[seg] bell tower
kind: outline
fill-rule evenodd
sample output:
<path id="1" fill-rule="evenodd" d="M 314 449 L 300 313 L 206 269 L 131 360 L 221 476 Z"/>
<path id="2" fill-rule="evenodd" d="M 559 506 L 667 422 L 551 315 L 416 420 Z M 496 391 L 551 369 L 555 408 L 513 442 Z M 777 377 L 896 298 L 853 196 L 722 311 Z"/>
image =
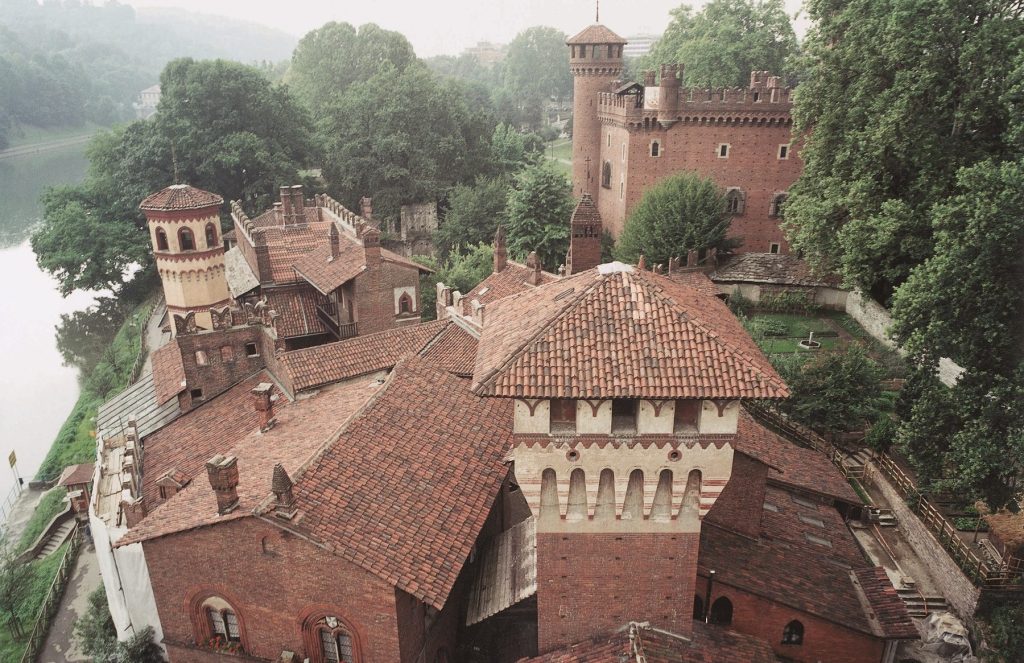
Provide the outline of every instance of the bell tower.
<path id="1" fill-rule="evenodd" d="M 600 158 L 601 124 L 598 118 L 598 106 L 601 93 L 611 91 L 612 83 L 621 77 L 624 65 L 623 50 L 626 41 L 601 24 L 593 24 L 566 42 L 570 49 L 570 68 L 574 81 L 573 115 L 572 184 L 574 198 L 588 194 L 597 199 L 600 180 Z"/>
<path id="2" fill-rule="evenodd" d="M 210 309 L 226 306 L 232 301 L 226 279 L 223 242 L 221 236 L 220 209 L 224 202 L 221 196 L 184 184 L 175 184 L 149 196 L 139 205 L 146 217 L 157 269 L 160 275 L 169 314 L 172 318 L 172 334 L 177 335 L 177 325 L 173 323 L 175 315 L 186 321 L 191 313 L 196 328 L 209 330 L 213 328 Z"/>

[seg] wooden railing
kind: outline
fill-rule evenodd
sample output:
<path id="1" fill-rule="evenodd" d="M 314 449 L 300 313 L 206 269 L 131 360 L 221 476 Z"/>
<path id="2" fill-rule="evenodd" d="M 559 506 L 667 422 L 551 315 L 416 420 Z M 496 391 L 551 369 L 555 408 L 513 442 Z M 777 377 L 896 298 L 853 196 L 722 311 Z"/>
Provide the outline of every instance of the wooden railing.
<path id="1" fill-rule="evenodd" d="M 951 558 L 977 586 L 1024 591 L 1024 561 L 1013 557 L 1001 564 L 996 564 L 980 555 L 967 543 L 961 539 L 955 526 L 918 490 L 911 477 L 907 475 L 891 457 L 884 453 L 876 457 L 876 464 L 903 497 L 907 505 L 944 548 Z"/>
<path id="2" fill-rule="evenodd" d="M 826 455 L 835 466 L 848 478 L 862 479 L 864 475 L 863 468 L 848 466 L 845 462 L 846 456 L 843 451 L 826 439 L 811 429 L 793 420 L 784 414 L 773 409 L 752 401 L 744 401 L 744 406 L 758 421 L 786 437 L 805 447 L 814 449 Z"/>
<path id="3" fill-rule="evenodd" d="M 19 663 L 31 663 L 35 661 L 44 646 L 53 618 L 59 606 L 70 577 L 82 543 L 82 539 L 79 528 L 76 526 L 64 555 L 38 613 L 29 636 L 25 651 L 21 658 Z"/>

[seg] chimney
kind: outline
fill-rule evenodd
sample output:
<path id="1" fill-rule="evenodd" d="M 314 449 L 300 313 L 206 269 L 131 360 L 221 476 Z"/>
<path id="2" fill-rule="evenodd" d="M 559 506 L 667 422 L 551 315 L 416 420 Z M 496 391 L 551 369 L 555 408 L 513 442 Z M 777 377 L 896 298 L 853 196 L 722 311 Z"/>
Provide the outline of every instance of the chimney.
<path id="1" fill-rule="evenodd" d="M 699 262 L 699 252 L 695 249 L 687 251 L 686 266 L 692 268 L 697 267 Z"/>
<path id="2" fill-rule="evenodd" d="M 331 222 L 329 230 L 329 236 L 331 256 L 331 260 L 338 258 L 340 254 L 340 238 L 336 223 Z"/>
<path id="3" fill-rule="evenodd" d="M 365 263 L 368 268 L 378 267 L 381 259 L 380 232 L 376 227 L 371 226 L 367 226 L 362 235 L 362 240 L 364 249 Z"/>
<path id="4" fill-rule="evenodd" d="M 527 283 L 535 286 L 540 284 L 542 279 L 542 268 L 541 263 L 535 251 L 534 251 L 529 254 L 527 261 L 527 267 L 533 269 L 527 279 Z"/>
<path id="5" fill-rule="evenodd" d="M 147 514 L 144 502 L 141 497 L 132 501 L 126 500 L 121 500 L 120 505 L 121 511 L 124 518 L 124 523 L 126 527 L 130 529 L 139 523 Z"/>
<path id="6" fill-rule="evenodd" d="M 503 271 L 507 265 L 507 252 L 503 227 L 499 225 L 496 230 L 494 238 L 493 267 L 493 273 L 498 273 Z"/>
<path id="7" fill-rule="evenodd" d="M 306 223 L 305 210 L 304 191 L 302 185 L 291 185 L 292 210 L 293 218 L 292 223 L 295 225 L 303 225 Z"/>
<path id="8" fill-rule="evenodd" d="M 229 513 L 237 507 L 238 503 L 237 487 L 239 482 L 237 463 L 237 458 L 233 456 L 226 457 L 218 454 L 207 461 L 206 466 L 210 483 L 217 497 L 218 513 L 222 515 Z"/>
<path id="9" fill-rule="evenodd" d="M 636 265 L 638 270 L 642 271 L 646 269 L 646 264 L 645 255 L 641 254 Z"/>
<path id="10" fill-rule="evenodd" d="M 649 70 L 644 72 L 644 87 L 654 87 L 656 84 L 656 72 L 653 70 Z"/>
<path id="11" fill-rule="evenodd" d="M 259 414 L 259 422 L 261 432 L 265 432 L 274 427 L 275 421 L 273 414 L 272 384 L 264 382 L 257 385 L 252 391 L 255 409 Z"/>
<path id="12" fill-rule="evenodd" d="M 272 491 L 276 498 L 274 507 L 275 515 L 283 519 L 291 520 L 296 515 L 297 511 L 295 504 L 293 493 L 293 483 L 283 466 L 279 463 L 274 466 L 272 478 Z"/>
<path id="13" fill-rule="evenodd" d="M 368 220 L 372 220 L 372 198 L 364 196 L 360 200 L 361 211 L 361 215 L 364 219 Z"/>
<path id="14" fill-rule="evenodd" d="M 286 226 L 290 224 L 292 219 L 292 205 L 291 190 L 289 186 L 280 186 L 280 197 L 282 220 L 282 224 Z"/>

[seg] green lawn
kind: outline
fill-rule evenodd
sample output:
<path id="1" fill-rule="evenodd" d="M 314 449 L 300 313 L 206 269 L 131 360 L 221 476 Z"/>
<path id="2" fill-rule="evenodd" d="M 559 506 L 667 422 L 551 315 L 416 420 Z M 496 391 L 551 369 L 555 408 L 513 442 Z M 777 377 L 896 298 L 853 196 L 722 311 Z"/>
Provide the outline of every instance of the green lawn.
<path id="1" fill-rule="evenodd" d="M 547 144 L 545 151 L 545 157 L 550 161 L 557 171 L 562 172 L 569 179 L 571 179 L 571 171 L 572 143 L 571 139 L 559 139 Z"/>
<path id="2" fill-rule="evenodd" d="M 68 544 L 66 543 L 44 559 L 29 563 L 30 570 L 27 580 L 29 588 L 17 611 L 21 625 L 26 634 L 30 632 L 43 601 L 52 583 L 62 559 L 67 550 Z M 5 620 L 0 625 L 0 661 L 19 661 L 27 644 L 27 639 L 17 639 L 12 636 Z"/>
<path id="3" fill-rule="evenodd" d="M 67 509 L 67 503 L 65 499 L 67 492 L 63 487 L 56 487 L 47 492 L 41 499 L 27 524 L 16 549 L 19 552 L 28 548 L 42 532 L 44 528 L 53 518 Z"/>

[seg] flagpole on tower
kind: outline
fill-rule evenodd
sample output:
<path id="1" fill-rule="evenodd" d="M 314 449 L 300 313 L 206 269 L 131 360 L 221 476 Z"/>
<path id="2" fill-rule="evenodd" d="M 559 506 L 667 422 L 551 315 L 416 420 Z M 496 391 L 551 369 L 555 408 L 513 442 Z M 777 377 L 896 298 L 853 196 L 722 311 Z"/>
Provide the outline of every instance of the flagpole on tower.
<path id="1" fill-rule="evenodd" d="M 595 0 L 595 23 L 599 23 L 599 0 Z"/>

